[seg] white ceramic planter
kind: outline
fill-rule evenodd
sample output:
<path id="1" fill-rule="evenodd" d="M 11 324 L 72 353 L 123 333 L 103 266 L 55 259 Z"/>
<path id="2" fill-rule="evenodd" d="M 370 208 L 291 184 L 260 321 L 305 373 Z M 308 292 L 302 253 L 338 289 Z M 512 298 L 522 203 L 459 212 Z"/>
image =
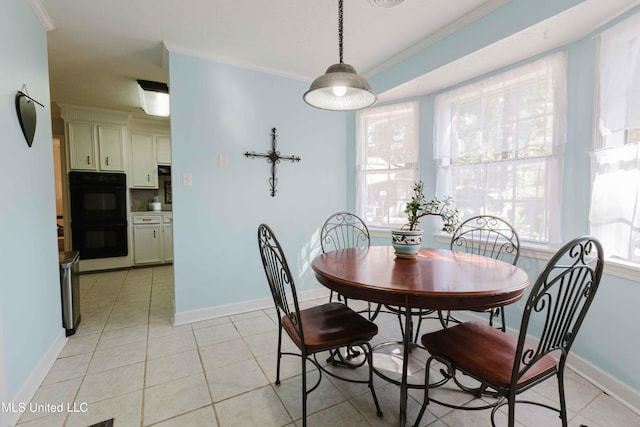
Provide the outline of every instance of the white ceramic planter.
<path id="1" fill-rule="evenodd" d="M 414 230 L 402 229 L 391 230 L 392 244 L 397 257 L 400 258 L 415 258 L 421 246 L 423 230 L 419 229 Z"/>

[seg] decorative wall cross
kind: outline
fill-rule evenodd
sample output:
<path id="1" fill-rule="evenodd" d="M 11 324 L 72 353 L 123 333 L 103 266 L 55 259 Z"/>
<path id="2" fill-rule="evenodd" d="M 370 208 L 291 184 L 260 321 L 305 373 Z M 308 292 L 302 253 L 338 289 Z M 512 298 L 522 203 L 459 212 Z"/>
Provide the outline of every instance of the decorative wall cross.
<path id="1" fill-rule="evenodd" d="M 277 142 L 277 129 L 274 127 L 271 132 L 272 140 L 272 148 L 267 154 L 254 152 L 256 151 L 246 152 L 243 154 L 248 158 L 264 157 L 271 163 L 271 177 L 269 181 L 271 189 L 271 196 L 275 198 L 277 181 L 276 174 L 276 164 L 283 160 L 294 162 L 299 162 L 301 157 L 290 155 L 284 156 L 280 155 L 280 152 L 276 150 Z"/>

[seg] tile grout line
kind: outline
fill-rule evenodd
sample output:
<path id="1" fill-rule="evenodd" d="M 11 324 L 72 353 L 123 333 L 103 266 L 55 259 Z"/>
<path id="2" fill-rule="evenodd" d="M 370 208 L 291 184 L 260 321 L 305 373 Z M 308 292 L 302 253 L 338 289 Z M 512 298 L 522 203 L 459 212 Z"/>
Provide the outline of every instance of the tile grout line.
<path id="1" fill-rule="evenodd" d="M 77 403 L 77 399 L 80 392 L 88 374 L 89 367 L 94 357 L 103 334 L 105 330 L 106 325 L 112 313 L 116 303 L 117 299 L 117 294 L 116 297 L 113 301 L 106 317 L 104 324 L 101 328 L 99 332 L 99 336 L 94 347 L 88 362 L 81 377 L 80 383 L 74 395 L 73 400 L 74 404 Z M 98 276 L 87 293 L 87 294 L 95 288 L 99 280 L 99 276 Z M 69 420 L 71 414 L 67 412 L 63 426 L 66 425 Z M 118 295 L 124 282 L 124 278 L 118 290 Z"/>
<path id="2" fill-rule="evenodd" d="M 196 349 L 198 357 L 207 388 L 214 416 L 217 426 L 221 426 L 220 420 L 217 412 L 215 403 L 209 382 L 203 359 L 201 352 L 201 348 L 198 342 L 195 330 L 193 327 L 193 323 L 190 323 L 190 328 L 194 341 L 196 345 Z"/>
<path id="3" fill-rule="evenodd" d="M 140 418 L 140 427 L 143 427 L 145 424 L 144 413 L 146 392 L 147 372 L 148 355 L 149 341 L 151 313 L 151 303 L 153 295 L 154 268 L 152 268 L 150 289 L 148 301 L 147 318 L 147 326 L 145 346 L 145 354 L 144 361 L 143 378 L 141 395 Z"/>

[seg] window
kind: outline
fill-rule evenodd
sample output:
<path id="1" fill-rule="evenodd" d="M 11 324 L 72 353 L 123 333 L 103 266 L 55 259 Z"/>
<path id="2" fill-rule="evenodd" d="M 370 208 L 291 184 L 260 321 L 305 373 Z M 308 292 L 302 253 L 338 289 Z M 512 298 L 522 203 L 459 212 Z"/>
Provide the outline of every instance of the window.
<path id="1" fill-rule="evenodd" d="M 492 214 L 503 218 L 514 225 L 522 240 L 549 243 L 559 242 L 562 157 L 561 145 L 565 142 L 566 92 L 566 54 L 561 52 L 436 96 L 435 109 L 436 114 L 434 156 L 437 162 L 437 196 L 451 196 L 465 218 L 481 214 Z"/>
<path id="2" fill-rule="evenodd" d="M 640 14 L 636 14 L 615 25 L 601 34 L 600 39 L 599 72 L 599 83 L 598 130 L 595 134 L 592 158 L 592 183 L 591 206 L 589 216 L 590 232 L 601 240 L 608 257 L 613 257 L 640 264 Z"/>
<path id="3" fill-rule="evenodd" d="M 408 102 L 364 110 L 357 113 L 356 169 L 356 213 L 371 227 L 393 228 L 407 223 L 404 211 L 405 202 L 409 200 L 414 182 L 419 180 L 418 160 L 419 148 L 419 107 L 417 102 Z"/>

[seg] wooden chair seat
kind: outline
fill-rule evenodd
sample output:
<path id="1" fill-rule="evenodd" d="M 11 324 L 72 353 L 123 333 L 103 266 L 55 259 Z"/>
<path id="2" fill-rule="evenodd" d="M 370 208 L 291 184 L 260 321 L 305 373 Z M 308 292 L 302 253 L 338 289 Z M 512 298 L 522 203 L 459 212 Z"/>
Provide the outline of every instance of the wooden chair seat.
<path id="1" fill-rule="evenodd" d="M 313 353 L 347 345 L 359 341 L 368 341 L 378 333 L 378 326 L 357 313 L 342 303 L 332 302 L 302 310 L 299 312 L 304 335 L 305 344 L 309 352 Z M 282 325 L 297 346 L 301 348 L 302 344 L 297 333 L 297 328 L 286 315 L 282 317 Z"/>
<path id="2" fill-rule="evenodd" d="M 432 356 L 444 356 L 456 366 L 466 372 L 491 384 L 506 388 L 510 386 L 518 339 L 484 323 L 478 322 L 466 322 L 446 329 L 422 335 L 422 344 Z M 518 379 L 517 387 L 521 388 L 531 383 L 556 373 L 557 369 L 557 363 L 553 356 L 546 354 L 523 375 Z"/>

